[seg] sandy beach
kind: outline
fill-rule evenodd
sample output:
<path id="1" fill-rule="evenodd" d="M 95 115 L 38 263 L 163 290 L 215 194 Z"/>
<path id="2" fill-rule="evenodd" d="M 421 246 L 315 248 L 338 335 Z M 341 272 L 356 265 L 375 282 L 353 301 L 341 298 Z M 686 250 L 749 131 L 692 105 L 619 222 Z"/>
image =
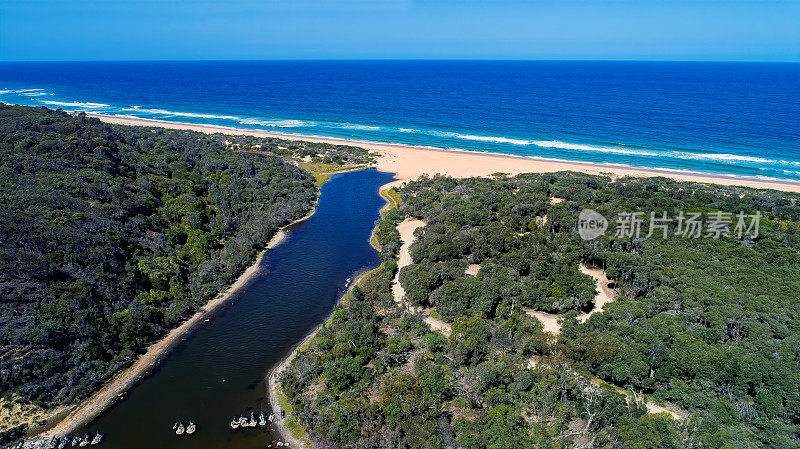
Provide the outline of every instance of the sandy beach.
<path id="1" fill-rule="evenodd" d="M 444 174 L 455 177 L 487 176 L 496 173 L 540 173 L 562 171 L 575 171 L 592 174 L 601 174 L 614 177 L 625 176 L 647 177 L 662 176 L 679 180 L 800 192 L 800 182 L 767 180 L 711 174 L 689 174 L 667 170 L 598 165 L 589 163 L 548 161 L 505 155 L 445 150 L 381 143 L 288 134 L 151 120 L 113 117 L 94 115 L 106 123 L 127 125 L 158 127 L 235 135 L 249 135 L 362 147 L 380 154 L 375 167 L 382 171 L 394 173 L 398 179 L 380 189 L 392 187 L 423 175 Z M 119 373 L 101 389 L 85 401 L 68 411 L 58 423 L 44 427 L 39 436 L 57 436 L 71 433 L 97 416 L 122 397 L 126 390 L 137 383 L 183 335 L 231 299 L 256 273 L 266 251 L 262 251 L 253 265 L 249 267 L 229 289 L 210 301 L 194 315 L 160 341 L 154 344 L 129 368 Z M 299 349 L 313 338 L 319 326 L 268 373 L 267 380 L 272 410 L 279 416 L 281 409 L 277 399 L 277 376 L 289 365 Z M 286 426 L 285 420 L 276 420 L 277 427 L 284 440 L 296 447 L 305 447 L 306 443 L 295 438 Z M 273 237 L 267 248 L 273 248 L 285 238 L 286 232 L 284 227 Z M 308 216 L 294 222 L 305 220 Z"/>
<path id="2" fill-rule="evenodd" d="M 600 174 L 616 177 L 626 176 L 645 177 L 661 176 L 683 181 L 692 181 L 724 185 L 730 185 L 795 192 L 800 192 L 800 182 L 773 180 L 706 173 L 690 173 L 666 169 L 639 168 L 614 165 L 600 165 L 588 163 L 541 160 L 518 156 L 426 148 L 404 145 L 310 136 L 303 136 L 281 133 L 164 121 L 93 115 L 108 123 L 141 126 L 150 126 L 234 135 L 249 135 L 362 147 L 381 154 L 375 167 L 382 171 L 394 173 L 399 180 L 415 179 L 423 174 L 434 175 L 438 173 L 458 177 L 485 176 L 495 173 L 541 173 L 563 171 L 574 171 L 592 174 Z"/>
<path id="3" fill-rule="evenodd" d="M 134 385 L 153 367 L 159 363 L 160 359 L 196 325 L 208 318 L 219 308 L 234 298 L 237 292 L 258 272 L 263 258 L 269 249 L 273 248 L 284 240 L 291 226 L 307 219 L 313 215 L 313 211 L 307 215 L 281 228 L 272 238 L 265 249 L 259 253 L 255 260 L 228 289 L 209 301 L 191 317 L 170 332 L 161 340 L 151 345 L 145 353 L 140 356 L 134 364 L 117 374 L 99 390 L 87 399 L 71 409 L 56 423 L 47 425 L 39 432 L 34 432 L 35 436 L 48 438 L 70 434 L 96 417 L 123 397 L 125 392 Z"/>

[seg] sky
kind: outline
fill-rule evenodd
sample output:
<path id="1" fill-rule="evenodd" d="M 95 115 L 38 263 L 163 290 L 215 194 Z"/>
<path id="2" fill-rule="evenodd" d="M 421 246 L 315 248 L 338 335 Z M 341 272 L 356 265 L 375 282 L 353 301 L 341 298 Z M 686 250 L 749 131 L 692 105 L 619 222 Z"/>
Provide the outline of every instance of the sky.
<path id="1" fill-rule="evenodd" d="M 225 0 L 0 0 L 0 60 L 124 60 L 317 59 L 502 59 L 679 60 L 800 61 L 800 0 L 767 1 L 689 0 L 539 0 L 529 1 L 427 0 Z"/>

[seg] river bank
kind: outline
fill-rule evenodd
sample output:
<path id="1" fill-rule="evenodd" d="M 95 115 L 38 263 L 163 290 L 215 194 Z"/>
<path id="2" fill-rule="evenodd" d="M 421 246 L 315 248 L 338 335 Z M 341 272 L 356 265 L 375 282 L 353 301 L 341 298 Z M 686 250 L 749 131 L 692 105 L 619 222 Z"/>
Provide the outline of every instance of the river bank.
<path id="1" fill-rule="evenodd" d="M 291 227 L 311 217 L 316 209 L 312 209 L 306 216 L 291 222 L 278 230 L 268 243 L 265 249 L 259 252 L 254 263 L 249 266 L 229 288 L 210 300 L 193 315 L 159 341 L 153 344 L 129 367 L 118 373 L 98 391 L 76 406 L 62 414 L 56 422 L 49 423 L 31 433 L 28 438 L 32 436 L 48 438 L 72 433 L 95 418 L 118 401 L 124 399 L 124 393 L 132 387 L 160 362 L 161 358 L 180 341 L 185 334 L 190 331 L 199 323 L 206 320 L 232 299 L 241 288 L 257 274 L 262 261 L 268 250 L 277 246 L 285 239 Z"/>
<path id="2" fill-rule="evenodd" d="M 281 418 L 285 409 L 282 403 L 286 402 L 279 380 L 280 375 L 291 363 L 300 351 L 304 350 L 318 333 L 327 323 L 335 310 L 335 307 L 328 316 L 299 342 L 293 349 L 270 370 L 266 377 L 267 387 L 271 409 L 275 416 L 276 430 L 284 441 L 295 447 L 306 449 L 313 449 L 304 428 L 295 422 L 299 429 L 293 432 L 286 420 Z M 397 206 L 400 201 L 393 198 L 390 189 L 401 186 L 404 180 L 395 180 L 378 187 L 379 196 L 387 203 L 378 211 L 381 215 Z M 338 305 L 363 278 L 375 270 L 370 270 L 357 275 L 344 294 L 337 301 Z M 374 237 L 374 228 L 369 239 L 370 244 L 376 251 L 380 251 L 377 241 Z M 293 419 L 290 414 L 288 418 Z"/>
<path id="3" fill-rule="evenodd" d="M 269 396 L 269 401 L 272 412 L 275 416 L 275 428 L 283 441 L 293 447 L 308 449 L 313 449 L 306 432 L 294 419 L 291 410 L 287 410 L 288 405 L 279 380 L 281 374 L 292 362 L 299 352 L 306 348 L 317 334 L 327 323 L 335 311 L 335 307 L 328 316 L 310 332 L 276 365 L 269 371 L 265 379 Z M 357 275 L 346 291 L 337 302 L 338 305 L 365 276 L 369 274 L 372 270 Z"/>

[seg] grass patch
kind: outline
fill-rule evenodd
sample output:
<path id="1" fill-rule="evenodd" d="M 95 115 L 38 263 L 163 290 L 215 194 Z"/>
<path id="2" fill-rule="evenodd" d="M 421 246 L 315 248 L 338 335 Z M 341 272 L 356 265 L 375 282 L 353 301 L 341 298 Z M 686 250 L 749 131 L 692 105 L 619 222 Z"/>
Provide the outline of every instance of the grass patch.
<path id="1" fill-rule="evenodd" d="M 401 201 L 401 196 L 399 192 L 396 188 L 392 187 L 392 188 L 380 190 L 378 194 L 388 202 L 380 211 L 381 217 L 384 217 L 387 212 L 397 207 Z M 379 243 L 375 234 L 377 227 L 374 228 L 370 237 L 370 243 L 377 251 L 381 251 L 381 246 Z"/>
<path id="2" fill-rule="evenodd" d="M 328 174 L 316 174 L 312 173 L 315 179 L 315 184 L 317 188 L 321 188 L 324 184 L 330 180 L 330 175 Z"/>
<path id="3" fill-rule="evenodd" d="M 366 165 L 350 166 L 344 166 L 337 164 L 319 163 L 315 163 L 300 163 L 299 166 L 313 175 L 315 179 L 315 184 L 318 188 L 323 186 L 326 182 L 330 180 L 330 175 L 341 172 L 355 170 L 368 167 Z"/>
<path id="4" fill-rule="evenodd" d="M 399 192 L 396 188 L 393 187 L 389 189 L 385 189 L 380 191 L 380 195 L 388 202 L 387 206 L 383 210 L 384 213 L 388 211 L 397 207 L 401 201 L 401 196 Z"/>
<path id="5" fill-rule="evenodd" d="M 277 400 L 282 410 L 286 411 L 287 417 L 284 422 L 286 426 L 295 438 L 303 442 L 307 447 L 311 447 L 309 436 L 304 429 L 295 419 L 293 415 L 293 409 L 285 395 L 284 395 L 280 384 L 278 384 L 276 390 Z"/>

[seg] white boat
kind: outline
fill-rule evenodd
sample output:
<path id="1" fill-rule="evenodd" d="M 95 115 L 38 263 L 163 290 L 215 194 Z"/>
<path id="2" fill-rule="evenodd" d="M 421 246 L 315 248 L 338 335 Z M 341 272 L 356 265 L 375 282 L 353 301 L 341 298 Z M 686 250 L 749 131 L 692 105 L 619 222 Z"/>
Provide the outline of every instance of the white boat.
<path id="1" fill-rule="evenodd" d="M 83 447 L 88 445 L 90 441 L 89 439 L 89 435 L 87 434 L 86 433 L 82 440 L 78 443 L 79 447 Z"/>
<path id="2" fill-rule="evenodd" d="M 96 445 L 100 443 L 102 439 L 102 435 L 97 432 L 95 436 L 93 438 L 90 443 L 90 445 Z"/>
<path id="3" fill-rule="evenodd" d="M 240 424 L 240 421 L 235 416 L 230 423 L 230 425 L 231 429 L 235 429 L 239 428 Z"/>
<path id="4" fill-rule="evenodd" d="M 262 411 L 259 416 L 259 425 L 262 426 L 266 425 L 267 422 L 266 419 L 265 415 Z"/>
<path id="5" fill-rule="evenodd" d="M 184 434 L 185 430 L 185 429 L 182 423 L 179 423 L 179 424 L 176 430 L 175 431 L 176 435 L 180 435 Z"/>
<path id="6" fill-rule="evenodd" d="M 270 414 L 268 420 L 270 421 L 268 422 L 273 422 L 275 417 L 274 414 Z"/>
<path id="7" fill-rule="evenodd" d="M 176 424 L 175 422 L 172 428 L 172 430 L 176 430 L 178 426 L 178 425 L 177 421 Z"/>
<path id="8" fill-rule="evenodd" d="M 186 434 L 192 434 L 194 433 L 196 429 L 196 425 L 192 422 L 190 421 L 186 429 Z"/>
<path id="9" fill-rule="evenodd" d="M 58 449 L 64 449 L 69 441 L 69 437 L 67 436 L 63 436 L 58 446 Z"/>
<path id="10" fill-rule="evenodd" d="M 253 413 L 251 411 L 251 416 L 248 424 L 250 428 L 251 427 L 256 427 L 257 423 Z"/>
<path id="11" fill-rule="evenodd" d="M 78 437 L 73 437 L 72 441 L 71 442 L 71 446 L 74 447 L 78 445 L 79 441 L 80 441 Z"/>

